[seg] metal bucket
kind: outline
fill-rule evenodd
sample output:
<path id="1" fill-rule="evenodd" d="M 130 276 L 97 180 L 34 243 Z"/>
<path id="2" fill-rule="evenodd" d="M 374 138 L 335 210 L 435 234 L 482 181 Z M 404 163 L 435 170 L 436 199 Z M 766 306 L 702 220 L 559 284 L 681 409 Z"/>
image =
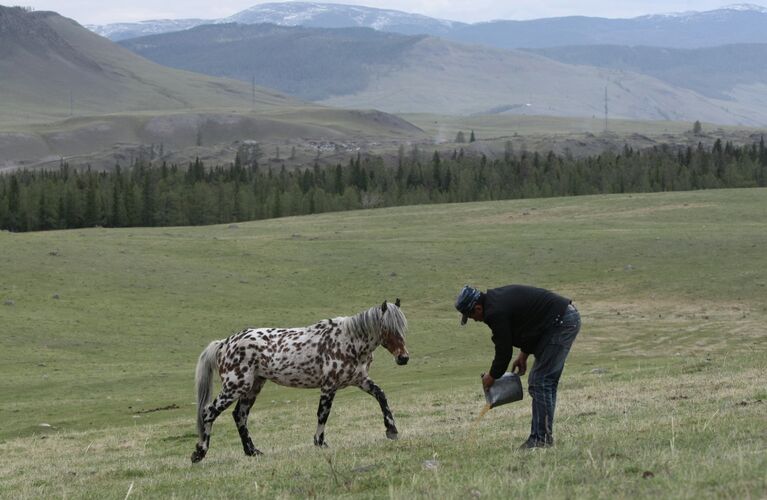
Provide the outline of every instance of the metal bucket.
<path id="1" fill-rule="evenodd" d="M 521 400 L 523 399 L 523 391 L 520 377 L 516 374 L 507 371 L 502 377 L 498 378 L 488 390 L 484 391 L 487 404 L 491 408 L 501 405 Z"/>

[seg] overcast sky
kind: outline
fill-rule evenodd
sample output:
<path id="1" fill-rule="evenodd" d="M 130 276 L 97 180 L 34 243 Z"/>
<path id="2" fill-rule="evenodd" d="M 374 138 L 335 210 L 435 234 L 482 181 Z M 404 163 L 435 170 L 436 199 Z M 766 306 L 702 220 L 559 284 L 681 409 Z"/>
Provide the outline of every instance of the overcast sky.
<path id="1" fill-rule="evenodd" d="M 710 0 L 684 1 L 670 0 L 413 0 L 361 0 L 353 1 L 339 0 L 331 3 L 351 4 L 423 14 L 431 17 L 468 22 L 486 21 L 496 19 L 512 19 L 517 20 L 574 15 L 617 18 L 625 18 L 660 13 L 710 10 L 736 3 L 732 1 Z M 100 24 L 146 20 L 190 18 L 211 19 L 223 18 L 255 5 L 269 2 L 256 0 L 43 0 L 18 0 L 18 5 L 29 6 L 37 10 L 53 10 L 82 24 Z M 4 5 L 15 5 L 15 3 L 0 0 Z"/>

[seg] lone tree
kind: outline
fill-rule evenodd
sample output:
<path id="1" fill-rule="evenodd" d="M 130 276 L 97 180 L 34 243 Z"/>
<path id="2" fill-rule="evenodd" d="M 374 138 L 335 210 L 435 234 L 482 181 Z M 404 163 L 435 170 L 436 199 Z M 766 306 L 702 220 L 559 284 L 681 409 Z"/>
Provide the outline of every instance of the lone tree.
<path id="1" fill-rule="evenodd" d="M 696 120 L 694 123 L 693 128 L 692 130 L 694 135 L 701 135 L 702 131 L 702 126 L 700 122 L 701 121 Z"/>
<path id="2" fill-rule="evenodd" d="M 463 131 L 459 131 L 456 136 L 455 141 L 455 143 L 464 143 L 466 142 L 464 133 Z"/>
<path id="3" fill-rule="evenodd" d="M 469 142 L 471 143 L 476 141 L 476 139 L 474 131 L 472 129 L 470 136 Z"/>

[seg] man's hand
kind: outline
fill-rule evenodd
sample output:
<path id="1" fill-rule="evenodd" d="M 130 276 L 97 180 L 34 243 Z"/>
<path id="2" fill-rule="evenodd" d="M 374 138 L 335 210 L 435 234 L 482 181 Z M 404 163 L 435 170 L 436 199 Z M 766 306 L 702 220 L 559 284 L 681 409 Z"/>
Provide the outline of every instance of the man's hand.
<path id="1" fill-rule="evenodd" d="M 482 375 L 482 381 L 483 389 L 486 391 L 493 385 L 495 380 L 489 373 L 486 373 Z"/>
<path id="2" fill-rule="evenodd" d="M 528 353 L 520 352 L 516 359 L 512 362 L 512 372 L 517 374 L 521 376 L 525 374 L 527 369 L 527 363 Z"/>

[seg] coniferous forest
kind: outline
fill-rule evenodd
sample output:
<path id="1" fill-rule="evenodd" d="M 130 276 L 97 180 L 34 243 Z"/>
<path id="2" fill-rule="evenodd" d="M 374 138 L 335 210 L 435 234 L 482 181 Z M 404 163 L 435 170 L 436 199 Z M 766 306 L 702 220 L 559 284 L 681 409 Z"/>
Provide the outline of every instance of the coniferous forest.
<path id="1" fill-rule="evenodd" d="M 710 147 L 682 148 L 660 147 L 639 151 L 626 147 L 619 153 L 605 153 L 583 159 L 566 155 L 507 152 L 501 160 L 464 156 L 462 151 L 443 157 L 437 152 L 425 156 L 416 149 L 406 155 L 401 151 L 396 166 L 386 166 L 381 158 L 357 156 L 344 165 L 318 166 L 301 170 L 267 167 L 238 154 L 231 165 L 208 168 L 198 160 L 188 165 L 154 165 L 141 161 L 106 172 L 73 169 L 63 162 L 57 170 L 18 171 L 0 176 L 0 228 L 12 231 L 30 231 L 101 226 L 112 227 L 204 225 L 325 212 L 389 206 L 577 195 L 767 186 L 767 151 L 763 140 L 743 147 L 717 141 Z"/>

